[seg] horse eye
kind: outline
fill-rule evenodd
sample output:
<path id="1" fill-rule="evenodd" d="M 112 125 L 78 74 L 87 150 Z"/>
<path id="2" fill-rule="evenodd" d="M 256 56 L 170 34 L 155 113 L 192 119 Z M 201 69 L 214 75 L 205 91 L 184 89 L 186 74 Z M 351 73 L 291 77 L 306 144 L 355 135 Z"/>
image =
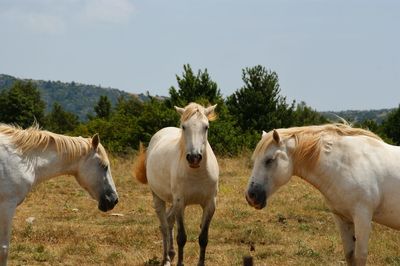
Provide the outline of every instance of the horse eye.
<path id="1" fill-rule="evenodd" d="M 185 126 L 182 125 L 182 130 L 185 130 Z"/>
<path id="2" fill-rule="evenodd" d="M 205 130 L 208 130 L 209 128 L 209 126 L 207 124 L 205 127 Z"/>
<path id="3" fill-rule="evenodd" d="M 104 165 L 102 166 L 105 171 L 108 171 L 108 165 Z"/>
<path id="4" fill-rule="evenodd" d="M 273 158 L 270 158 L 266 160 L 265 163 L 267 166 L 271 164 L 274 160 Z"/>

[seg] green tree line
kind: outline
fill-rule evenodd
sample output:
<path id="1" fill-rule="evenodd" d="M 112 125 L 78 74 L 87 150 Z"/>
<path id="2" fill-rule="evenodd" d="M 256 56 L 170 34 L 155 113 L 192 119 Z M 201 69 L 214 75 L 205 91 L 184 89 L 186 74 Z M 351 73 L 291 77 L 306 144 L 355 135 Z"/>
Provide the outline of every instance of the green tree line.
<path id="1" fill-rule="evenodd" d="M 286 97 L 282 96 L 277 73 L 259 65 L 241 70 L 243 85 L 225 99 L 222 95 L 218 85 L 211 77 L 206 69 L 194 72 L 190 65 L 184 65 L 182 75 L 176 75 L 177 87 L 171 86 L 169 90 L 169 97 L 163 101 L 146 93 L 149 100 L 143 101 L 134 96 L 120 97 L 115 105 L 112 105 L 110 99 L 105 95 L 100 96 L 93 110 L 87 114 L 87 121 L 82 122 L 77 115 L 67 111 L 58 103 L 54 102 L 51 111 L 45 114 L 45 103 L 41 100 L 40 93 L 36 86 L 32 82 L 16 81 L 11 88 L 0 93 L 0 105 L 2 109 L 0 116 L 0 122 L 17 125 L 26 128 L 36 122 L 43 128 L 60 134 L 88 136 L 99 133 L 103 143 L 110 152 L 122 153 L 137 149 L 139 142 L 148 143 L 152 135 L 160 129 L 169 126 L 179 126 L 179 117 L 172 106 L 183 107 L 190 102 L 197 102 L 206 106 L 213 104 L 218 104 L 217 109 L 218 119 L 210 124 L 209 140 L 213 148 L 218 154 L 233 156 L 245 149 L 253 149 L 255 145 L 260 139 L 262 130 L 268 131 L 275 128 L 328 123 L 328 120 L 305 103 L 288 102 Z M 400 107 L 389 114 L 381 125 L 369 120 L 357 125 L 372 130 L 389 142 L 400 145 Z"/>

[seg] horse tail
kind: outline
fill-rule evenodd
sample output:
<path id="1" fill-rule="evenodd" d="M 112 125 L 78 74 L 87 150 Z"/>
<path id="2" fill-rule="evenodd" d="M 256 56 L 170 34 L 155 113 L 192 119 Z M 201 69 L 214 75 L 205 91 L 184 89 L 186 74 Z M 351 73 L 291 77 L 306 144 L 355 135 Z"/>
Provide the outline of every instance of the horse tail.
<path id="1" fill-rule="evenodd" d="M 136 159 L 133 172 L 134 172 L 134 175 L 138 181 L 144 184 L 147 184 L 146 167 L 146 150 L 143 144 L 141 142 L 139 148 L 139 153 Z"/>

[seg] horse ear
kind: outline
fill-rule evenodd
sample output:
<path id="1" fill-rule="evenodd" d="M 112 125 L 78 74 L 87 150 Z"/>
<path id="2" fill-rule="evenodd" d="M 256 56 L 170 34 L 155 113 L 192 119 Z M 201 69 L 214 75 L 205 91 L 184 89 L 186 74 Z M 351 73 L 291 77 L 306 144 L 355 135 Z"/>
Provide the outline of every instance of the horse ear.
<path id="1" fill-rule="evenodd" d="M 217 104 L 214 105 L 209 107 L 208 107 L 204 110 L 204 114 L 205 114 L 209 121 L 214 121 L 216 118 L 217 117 L 215 113 L 215 109 L 217 106 Z"/>
<path id="2" fill-rule="evenodd" d="M 217 106 L 217 104 L 215 104 L 215 105 L 207 107 L 205 110 L 205 114 L 207 117 L 214 112 L 214 111 Z"/>
<path id="3" fill-rule="evenodd" d="M 184 108 L 179 108 L 181 107 L 174 106 L 175 109 L 181 116 L 184 112 Z"/>
<path id="4" fill-rule="evenodd" d="M 99 134 L 97 132 L 92 138 L 92 145 L 93 149 L 97 149 L 98 146 L 100 142 Z"/>
<path id="5" fill-rule="evenodd" d="M 262 133 L 262 137 L 266 136 L 267 134 L 268 133 L 263 130 Z"/>
<path id="6" fill-rule="evenodd" d="M 273 132 L 273 137 L 274 141 L 278 144 L 280 143 L 280 137 L 277 131 L 274 129 Z"/>

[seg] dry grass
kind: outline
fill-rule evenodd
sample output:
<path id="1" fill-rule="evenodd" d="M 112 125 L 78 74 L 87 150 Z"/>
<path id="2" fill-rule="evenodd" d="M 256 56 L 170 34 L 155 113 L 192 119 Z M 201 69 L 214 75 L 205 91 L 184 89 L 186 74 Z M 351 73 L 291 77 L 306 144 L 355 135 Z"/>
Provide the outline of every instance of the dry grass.
<path id="1" fill-rule="evenodd" d="M 132 179 L 132 159 L 111 158 L 114 178 L 120 197 L 120 202 L 111 213 L 120 213 L 125 216 L 117 217 L 97 211 L 97 203 L 90 199 L 87 193 L 81 189 L 72 177 L 63 177 L 52 180 L 38 186 L 18 209 L 14 222 L 9 265 L 156 265 L 161 260 L 162 246 L 157 219 L 153 210 L 151 196 L 147 185 L 142 185 Z M 250 169 L 249 156 L 241 158 L 219 160 L 221 171 L 217 211 L 211 224 L 207 257 L 207 265 L 240 265 L 244 255 L 253 255 L 256 265 L 344 265 L 341 242 L 332 218 L 319 192 L 296 177 L 271 199 L 266 209 L 257 211 L 248 206 L 243 195 Z M 400 236 L 399 232 L 375 224 L 370 241 L 370 249 L 368 261 L 369 265 L 400 265 L 400 255 L 399 250 Z M 192 206 L 187 208 L 186 215 L 188 242 L 185 248 L 185 265 L 196 265 L 198 256 L 197 236 L 199 232 L 200 208 Z M 31 216 L 36 217 L 32 225 L 28 224 L 25 220 Z"/>

